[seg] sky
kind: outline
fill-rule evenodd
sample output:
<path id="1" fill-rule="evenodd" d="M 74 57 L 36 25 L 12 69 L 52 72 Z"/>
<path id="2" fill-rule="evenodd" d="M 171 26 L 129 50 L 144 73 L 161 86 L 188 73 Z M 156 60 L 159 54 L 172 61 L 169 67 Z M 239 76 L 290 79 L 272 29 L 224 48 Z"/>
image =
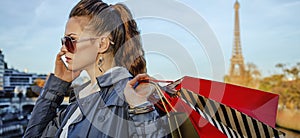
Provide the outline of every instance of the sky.
<path id="1" fill-rule="evenodd" d="M 108 3 L 124 2 L 132 12 L 138 24 L 142 37 L 146 56 L 148 72 L 150 75 L 160 79 L 169 79 L 173 80 L 178 79 L 186 75 L 222 81 L 222 77 L 228 73 L 233 43 L 234 13 L 233 7 L 235 0 L 162 0 L 141 1 L 135 0 L 123 1 L 113 0 L 104 0 Z M 26 69 L 31 73 L 43 73 L 47 74 L 54 71 L 54 59 L 61 46 L 60 38 L 64 35 L 64 29 L 70 10 L 79 0 L 29 0 L 20 2 L 16 0 L 2 0 L 0 8 L 0 46 L 5 56 L 5 60 L 9 66 L 22 71 Z M 264 77 L 277 72 L 275 65 L 278 63 L 284 63 L 290 65 L 294 65 L 300 61 L 300 20 L 299 16 L 300 10 L 300 0 L 239 0 L 240 4 L 240 25 L 242 52 L 246 63 L 254 63 L 262 73 Z"/>

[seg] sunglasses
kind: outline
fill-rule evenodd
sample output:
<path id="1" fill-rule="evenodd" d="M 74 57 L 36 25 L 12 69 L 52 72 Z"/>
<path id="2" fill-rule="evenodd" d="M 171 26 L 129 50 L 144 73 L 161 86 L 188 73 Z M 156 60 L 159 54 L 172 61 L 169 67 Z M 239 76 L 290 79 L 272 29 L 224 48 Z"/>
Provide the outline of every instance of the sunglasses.
<path id="1" fill-rule="evenodd" d="M 91 40 L 95 40 L 100 38 L 99 37 L 95 38 L 89 38 L 77 40 L 74 40 L 72 37 L 68 36 L 63 36 L 65 37 L 61 38 L 61 42 L 63 46 L 64 44 L 66 48 L 70 53 L 75 53 L 77 48 L 75 47 L 77 47 L 76 44 L 80 42 Z"/>

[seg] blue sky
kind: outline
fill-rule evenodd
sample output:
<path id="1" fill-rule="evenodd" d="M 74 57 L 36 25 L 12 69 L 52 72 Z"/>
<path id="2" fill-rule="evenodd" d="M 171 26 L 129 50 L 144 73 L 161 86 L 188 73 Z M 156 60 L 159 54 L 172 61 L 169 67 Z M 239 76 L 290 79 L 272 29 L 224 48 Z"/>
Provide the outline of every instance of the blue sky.
<path id="1" fill-rule="evenodd" d="M 141 13 L 132 13 L 139 16 L 137 20 L 143 37 L 146 53 L 149 74 L 162 79 L 176 79 L 186 75 L 212 79 L 221 80 L 223 75 L 228 72 L 229 64 L 229 60 L 231 56 L 233 38 L 234 16 L 234 12 L 233 5 L 235 0 L 181 0 L 172 2 L 181 4 L 188 8 L 195 13 L 207 23 L 218 41 L 219 46 L 222 53 L 221 55 L 208 54 L 206 49 L 210 47 L 199 41 L 193 36 L 193 30 L 187 30 L 185 25 L 166 19 L 151 17 L 140 17 Z M 63 34 L 68 15 L 71 9 L 79 0 L 29 0 L 20 2 L 16 0 L 2 0 L 0 8 L 0 34 L 1 48 L 5 55 L 5 60 L 9 66 L 21 70 L 28 69 L 29 72 L 46 73 L 52 72 L 54 67 L 54 58 L 60 47 L 60 38 Z M 279 63 L 295 64 L 300 61 L 300 20 L 299 16 L 300 10 L 300 0 L 254 0 L 248 1 L 244 0 L 240 0 L 240 22 L 242 50 L 246 63 L 250 62 L 256 64 L 265 76 L 276 72 L 275 65 Z M 210 59 L 220 55 L 225 60 L 220 60 L 220 69 L 225 64 L 225 70 L 216 70 L 220 71 L 216 77 L 214 74 L 214 69 L 219 67 L 212 64 Z M 175 16 L 182 11 L 170 3 L 165 11 L 159 11 L 165 13 L 169 12 Z M 195 29 L 197 25 L 194 17 L 189 17 L 187 22 L 192 24 Z M 148 9 L 156 10 L 156 7 L 139 7 L 143 10 Z M 115 3 L 120 1 L 114 0 L 107 0 L 104 2 Z M 188 17 L 190 13 L 180 13 Z M 129 8 L 135 9 L 129 3 Z M 154 4 L 162 4 L 163 2 Z"/>

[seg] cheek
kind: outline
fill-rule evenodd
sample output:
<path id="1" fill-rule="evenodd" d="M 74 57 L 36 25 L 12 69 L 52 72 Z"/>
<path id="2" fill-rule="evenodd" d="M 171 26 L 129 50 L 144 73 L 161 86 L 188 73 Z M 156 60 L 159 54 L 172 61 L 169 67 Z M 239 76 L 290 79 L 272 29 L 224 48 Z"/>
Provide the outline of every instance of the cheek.
<path id="1" fill-rule="evenodd" d="M 86 48 L 78 49 L 78 50 L 74 56 L 74 66 L 76 66 L 78 68 L 83 68 L 96 62 L 96 60 L 98 53 L 96 48 L 92 46 L 87 46 Z"/>

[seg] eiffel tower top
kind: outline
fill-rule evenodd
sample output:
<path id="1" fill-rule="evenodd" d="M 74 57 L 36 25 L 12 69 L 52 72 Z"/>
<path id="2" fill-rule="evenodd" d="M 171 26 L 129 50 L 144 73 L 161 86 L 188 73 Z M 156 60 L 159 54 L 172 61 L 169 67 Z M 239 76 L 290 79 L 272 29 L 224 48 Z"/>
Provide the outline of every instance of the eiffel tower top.
<path id="1" fill-rule="evenodd" d="M 238 10 L 240 6 L 239 2 L 236 0 L 234 7 L 236 9 L 234 10 Z"/>
<path id="2" fill-rule="evenodd" d="M 240 31 L 239 16 L 239 11 L 238 11 L 240 6 L 239 2 L 236 0 L 235 5 L 234 3 L 235 13 L 235 20 L 234 35 L 233 53 L 233 58 L 236 57 L 240 57 L 238 58 L 242 57 L 242 53 L 240 39 Z"/>

